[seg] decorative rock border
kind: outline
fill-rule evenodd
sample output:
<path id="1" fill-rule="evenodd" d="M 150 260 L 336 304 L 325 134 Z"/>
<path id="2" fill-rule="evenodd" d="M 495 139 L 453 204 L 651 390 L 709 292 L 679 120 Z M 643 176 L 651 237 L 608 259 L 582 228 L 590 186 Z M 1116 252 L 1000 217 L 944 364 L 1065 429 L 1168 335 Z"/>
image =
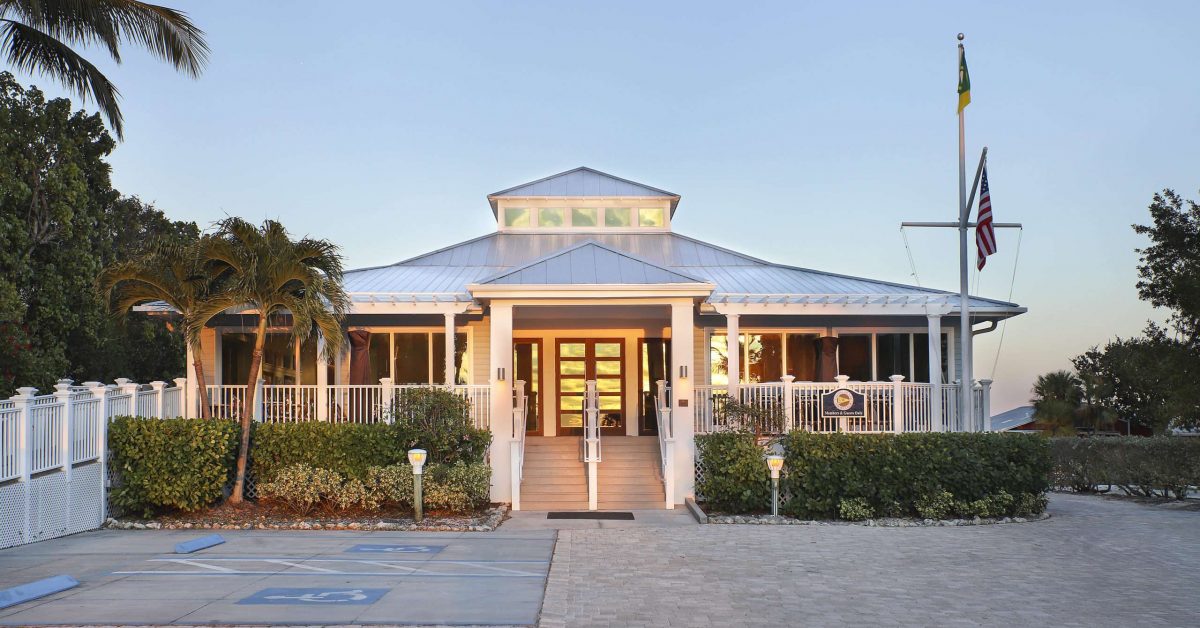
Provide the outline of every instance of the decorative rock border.
<path id="1" fill-rule="evenodd" d="M 1050 518 L 1049 513 L 1044 512 L 1039 515 L 1024 517 L 983 518 L 942 520 L 924 519 L 882 518 L 855 522 L 835 520 L 831 521 L 801 520 L 785 516 L 757 515 L 707 515 L 707 524 L 730 525 L 811 525 L 820 526 L 855 525 L 867 527 L 942 527 L 1023 523 L 1044 520 Z"/>
<path id="2" fill-rule="evenodd" d="M 121 520 L 110 518 L 105 523 L 104 528 L 130 530 L 169 530 L 192 529 L 235 530 L 352 530 L 375 531 L 456 531 L 487 532 L 494 531 L 504 519 L 508 508 L 506 504 L 488 509 L 483 515 L 458 517 L 427 517 L 420 525 L 410 518 L 398 519 L 345 519 L 301 518 L 290 521 L 260 521 L 240 523 L 225 523 L 168 519 L 163 521 Z"/>

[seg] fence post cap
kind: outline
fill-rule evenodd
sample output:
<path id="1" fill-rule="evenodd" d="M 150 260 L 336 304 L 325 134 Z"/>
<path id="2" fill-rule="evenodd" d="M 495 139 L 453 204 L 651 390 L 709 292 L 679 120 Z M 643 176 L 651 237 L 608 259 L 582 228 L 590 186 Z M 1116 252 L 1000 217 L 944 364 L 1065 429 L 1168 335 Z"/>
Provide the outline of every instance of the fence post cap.
<path id="1" fill-rule="evenodd" d="M 994 380 L 988 379 L 981 379 L 977 381 L 982 385 L 984 386 L 988 386 L 992 384 Z"/>
<path id="2" fill-rule="evenodd" d="M 160 380 L 149 382 L 149 384 L 153 389 L 158 390 L 163 388 L 166 386 L 166 382 Z"/>
<path id="3" fill-rule="evenodd" d="M 903 381 L 906 377 L 904 375 L 894 374 L 889 377 L 890 381 L 898 383 Z"/>
<path id="4" fill-rule="evenodd" d="M 55 394 L 66 393 L 70 393 L 70 388 L 73 383 L 73 379 L 61 379 L 56 382 L 54 386 Z"/>
<path id="5" fill-rule="evenodd" d="M 182 378 L 175 378 L 173 380 L 177 387 L 181 388 L 187 385 L 187 378 L 180 377 Z"/>
<path id="6" fill-rule="evenodd" d="M 784 375 L 781 377 L 781 381 L 786 384 L 789 384 L 795 381 L 795 376 L 791 375 Z"/>
<path id="7" fill-rule="evenodd" d="M 87 388 L 95 388 L 103 386 L 102 382 L 94 381 L 83 381 L 80 385 Z"/>
<path id="8" fill-rule="evenodd" d="M 123 386 L 132 382 L 129 378 L 120 377 L 114 379 L 115 383 L 119 386 Z"/>
<path id="9" fill-rule="evenodd" d="M 392 378 L 388 377 L 384 377 L 379 380 L 381 386 L 388 386 L 392 384 Z"/>
<path id="10" fill-rule="evenodd" d="M 17 395 L 13 395 L 13 399 L 22 398 L 30 398 L 35 396 L 38 390 L 36 387 L 21 387 L 17 389 Z"/>
<path id="11" fill-rule="evenodd" d="M 849 381 L 850 377 L 847 375 L 836 375 L 835 379 L 839 385 L 843 386 Z"/>

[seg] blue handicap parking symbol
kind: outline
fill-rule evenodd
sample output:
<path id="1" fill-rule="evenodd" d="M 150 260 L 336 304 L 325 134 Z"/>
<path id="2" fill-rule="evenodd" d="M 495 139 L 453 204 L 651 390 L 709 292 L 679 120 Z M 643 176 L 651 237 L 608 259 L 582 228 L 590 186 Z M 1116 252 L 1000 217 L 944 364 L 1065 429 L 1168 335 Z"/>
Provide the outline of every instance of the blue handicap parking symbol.
<path id="1" fill-rule="evenodd" d="M 411 545 L 367 544 L 357 544 L 346 550 L 346 552 L 361 553 L 409 554 L 435 554 L 441 551 L 445 546 L 443 545 Z"/>
<path id="2" fill-rule="evenodd" d="M 391 589 L 383 588 L 369 588 L 331 587 L 329 588 L 270 588 L 259 591 L 236 603 L 242 605 L 280 604 L 295 605 L 327 606 L 346 605 L 371 605 Z"/>

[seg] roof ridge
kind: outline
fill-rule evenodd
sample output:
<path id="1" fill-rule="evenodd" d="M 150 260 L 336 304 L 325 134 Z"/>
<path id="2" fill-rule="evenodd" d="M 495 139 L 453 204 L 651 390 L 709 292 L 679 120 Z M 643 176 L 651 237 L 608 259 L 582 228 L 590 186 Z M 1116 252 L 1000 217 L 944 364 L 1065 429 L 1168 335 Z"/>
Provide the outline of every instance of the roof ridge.
<path id="1" fill-rule="evenodd" d="M 477 283 L 482 284 L 489 283 L 499 279 L 519 272 L 558 257 L 568 254 L 573 251 L 589 246 L 593 246 L 610 252 L 614 254 L 674 275 L 678 275 L 696 283 L 709 283 L 709 281 L 699 278 L 671 267 L 661 265 L 642 258 L 631 253 L 605 244 L 593 238 L 589 238 L 562 248 L 520 265 L 511 267 L 487 277 L 481 278 Z"/>
<path id="2" fill-rule="evenodd" d="M 488 197 L 497 196 L 508 193 L 519 188 L 533 185 L 558 177 L 570 174 L 576 172 L 585 171 L 611 178 L 615 180 L 649 189 L 661 193 L 666 196 L 675 197 L 680 195 L 656 187 L 621 177 L 586 166 L 580 166 L 561 172 L 549 175 L 536 180 L 518 184 L 502 190 L 488 194 Z"/>

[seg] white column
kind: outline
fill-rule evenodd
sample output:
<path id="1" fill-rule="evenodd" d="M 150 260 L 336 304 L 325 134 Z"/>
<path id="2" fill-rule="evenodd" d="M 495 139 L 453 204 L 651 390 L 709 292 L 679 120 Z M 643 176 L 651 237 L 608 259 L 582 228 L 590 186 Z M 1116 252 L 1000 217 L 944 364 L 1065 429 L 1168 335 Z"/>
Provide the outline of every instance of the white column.
<path id="1" fill-rule="evenodd" d="M 929 314 L 927 318 L 928 322 L 928 342 L 929 370 L 928 377 L 930 384 L 930 414 L 930 430 L 937 432 L 944 431 L 942 401 L 941 314 Z"/>
<path id="2" fill-rule="evenodd" d="M 325 358 L 325 339 L 323 335 L 317 337 L 317 351 L 316 360 L 317 364 L 316 383 L 317 388 L 316 395 L 316 419 L 319 421 L 328 421 L 328 362 Z"/>
<path id="3" fill-rule="evenodd" d="M 444 313 L 445 340 L 444 344 L 445 366 L 445 383 L 448 387 L 456 385 L 455 350 L 455 315 L 452 311 Z"/>
<path id="4" fill-rule="evenodd" d="M 109 388 L 98 382 L 93 381 L 82 384 L 88 387 L 94 398 L 98 399 L 99 407 L 96 418 L 96 448 L 101 477 L 99 495 L 100 515 L 99 519 L 102 524 L 107 518 L 107 503 L 108 485 L 106 440 L 107 430 L 109 422 L 107 396 Z"/>
<path id="5" fill-rule="evenodd" d="M 981 429 L 987 431 L 992 431 L 990 408 L 990 387 L 994 380 L 988 379 L 980 379 L 978 384 L 982 387 L 981 410 L 982 415 L 980 418 Z"/>
<path id="6" fill-rule="evenodd" d="M 23 515 L 22 541 L 27 542 L 32 541 L 31 520 L 32 499 L 31 490 L 32 450 L 32 442 L 33 437 L 31 404 L 37 392 L 35 387 L 22 387 L 17 389 L 17 395 L 10 398 L 19 414 L 18 432 L 18 463 L 20 471 L 20 481 L 23 488 L 24 507 Z"/>
<path id="7" fill-rule="evenodd" d="M 694 496 L 695 467 L 694 416 L 692 405 L 694 401 L 693 380 L 695 376 L 694 359 L 694 304 L 689 299 L 671 303 L 671 372 L 669 376 L 672 394 L 672 422 L 675 445 L 673 451 L 675 474 L 673 503 L 682 504 L 686 498 Z M 687 376 L 681 378 L 681 367 L 685 367 Z M 734 315 L 733 329 L 736 330 L 736 315 Z"/>
<path id="8" fill-rule="evenodd" d="M 393 410 L 395 388 L 393 384 L 393 379 L 389 377 L 385 377 L 379 379 L 379 384 L 381 388 L 381 406 L 379 420 L 394 421 Z"/>
<path id="9" fill-rule="evenodd" d="M 512 431 L 513 392 L 511 383 L 513 378 L 513 306 L 509 304 L 494 304 L 490 305 L 490 340 L 489 379 L 491 386 L 491 421 L 492 443 L 490 451 L 492 472 L 491 500 L 495 502 L 511 502 L 511 475 L 510 446 Z"/>
<path id="10" fill-rule="evenodd" d="M 896 374 L 889 377 L 892 384 L 892 404 L 893 432 L 899 434 L 903 432 L 904 416 L 904 405 L 903 388 L 902 383 L 904 379 L 903 375 Z"/>
<path id="11" fill-rule="evenodd" d="M 791 375 L 783 375 L 781 379 L 783 383 L 783 397 L 785 426 L 784 427 L 785 433 L 793 430 L 795 425 L 794 383 L 795 377 Z"/>
<path id="12" fill-rule="evenodd" d="M 258 422 L 263 422 L 265 414 L 265 407 L 266 401 L 264 397 L 264 387 L 265 381 L 261 376 L 261 366 L 260 368 L 260 376 L 257 378 L 254 391 L 247 391 L 247 394 L 253 394 L 255 401 L 252 411 L 252 420 Z"/>
<path id="13" fill-rule="evenodd" d="M 189 415 L 187 408 L 188 391 L 189 387 L 187 378 L 175 378 L 174 381 L 177 389 L 179 389 L 179 401 L 180 405 L 179 412 L 179 416 L 186 418 L 195 418 Z"/>
<path id="14" fill-rule="evenodd" d="M 739 320 L 740 314 L 727 314 L 727 369 L 729 381 L 729 392 L 730 396 L 736 396 L 736 391 L 740 383 L 740 362 L 741 354 Z"/>
<path id="15" fill-rule="evenodd" d="M 59 431 L 60 446 L 63 457 L 61 466 L 69 483 L 71 476 L 72 446 L 73 442 L 72 438 L 73 418 L 70 387 L 74 381 L 70 379 L 61 379 L 54 386 L 55 390 L 54 394 L 57 403 L 62 405 L 62 425 Z"/>
<path id="16" fill-rule="evenodd" d="M 164 390 L 166 383 L 163 381 L 153 381 L 149 383 L 155 394 L 155 416 L 160 419 L 164 418 Z"/>

